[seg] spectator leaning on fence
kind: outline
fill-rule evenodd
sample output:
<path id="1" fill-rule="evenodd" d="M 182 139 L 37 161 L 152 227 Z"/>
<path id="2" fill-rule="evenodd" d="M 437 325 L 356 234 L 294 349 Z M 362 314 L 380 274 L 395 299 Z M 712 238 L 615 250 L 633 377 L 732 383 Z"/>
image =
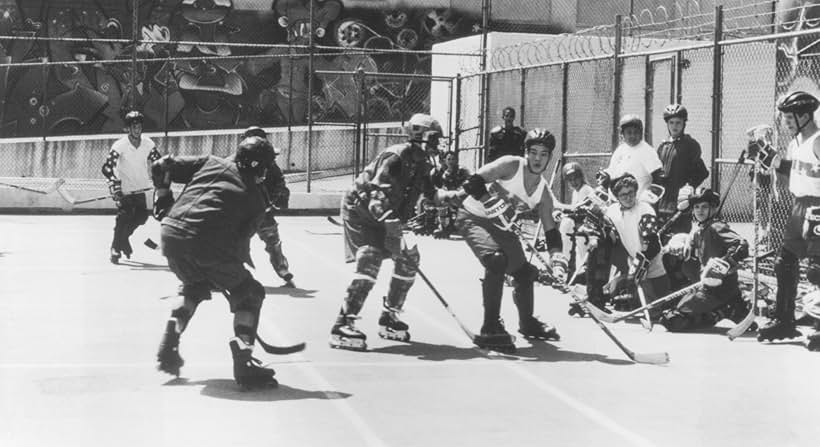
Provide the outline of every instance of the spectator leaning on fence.
<path id="1" fill-rule="evenodd" d="M 111 195 L 117 206 L 117 212 L 110 252 L 110 262 L 117 264 L 122 254 L 129 258 L 133 251 L 129 239 L 137 227 L 145 223 L 149 214 L 145 191 L 152 188 L 152 181 L 150 175 L 150 166 L 152 162 L 158 160 L 161 156 L 152 140 L 142 135 L 144 116 L 140 111 L 130 111 L 124 118 L 128 134 L 114 142 L 102 167 L 102 174 L 106 177 Z"/>
<path id="2" fill-rule="evenodd" d="M 489 163 L 504 155 L 512 155 L 520 157 L 524 155 L 523 145 L 526 134 L 525 130 L 513 124 L 515 119 L 516 113 L 514 109 L 508 106 L 503 109 L 502 118 L 504 122 L 503 126 L 497 126 L 492 129 L 489 136 L 489 145 L 485 163 Z"/>

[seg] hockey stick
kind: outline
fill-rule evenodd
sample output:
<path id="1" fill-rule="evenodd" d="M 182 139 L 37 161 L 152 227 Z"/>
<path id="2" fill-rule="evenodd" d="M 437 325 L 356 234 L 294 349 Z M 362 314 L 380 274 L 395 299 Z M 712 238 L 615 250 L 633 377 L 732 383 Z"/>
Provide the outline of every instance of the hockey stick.
<path id="1" fill-rule="evenodd" d="M 647 306 L 645 294 L 640 284 L 636 284 L 636 289 L 639 299 L 641 306 L 645 308 L 643 314 L 644 318 L 641 319 L 641 325 L 648 331 L 652 331 L 653 326 Z"/>
<path id="2" fill-rule="evenodd" d="M 431 290 L 447 311 L 457 323 L 461 329 L 469 338 L 475 344 L 477 340 L 476 334 L 469 329 L 457 316 L 451 308 L 447 301 L 442 296 L 421 269 L 417 265 L 417 271 L 419 275 Z"/>
<path id="3" fill-rule="evenodd" d="M 342 223 L 337 220 L 332 216 L 327 216 L 327 221 L 336 226 L 342 227 L 343 225 Z"/>
<path id="4" fill-rule="evenodd" d="M 103 195 L 96 197 L 79 200 L 75 200 L 71 205 L 76 205 L 88 203 L 107 199 L 112 198 L 110 194 L 106 195 Z M 139 194 L 149 191 L 153 190 L 155 187 L 146 187 L 148 188 L 143 188 L 132 191 L 122 195 L 124 197 Z"/>
<path id="5" fill-rule="evenodd" d="M 636 363 L 640 363 L 660 365 L 668 363 L 670 360 L 669 354 L 665 352 L 653 353 L 636 353 L 625 346 L 593 313 L 588 310 L 590 305 L 585 299 L 581 299 L 571 294 L 573 301 L 581 306 L 598 326 L 627 356 L 631 360 Z M 574 282 L 578 275 L 578 269 L 567 284 L 570 285 Z M 584 258 L 584 263 L 586 261 L 587 254 Z"/>
<path id="6" fill-rule="evenodd" d="M 0 182 L 0 186 L 4 186 L 8 187 L 22 190 L 39 194 L 47 195 L 58 190 L 59 187 L 65 183 L 65 179 L 61 178 L 58 178 L 47 188 L 44 190 L 36 189 L 4 182 Z"/>
<path id="7" fill-rule="evenodd" d="M 300 352 L 304 350 L 306 346 L 306 342 L 301 342 L 293 345 L 283 346 L 272 345 L 267 343 L 257 334 L 255 339 L 258 341 L 259 345 L 265 352 L 269 354 L 280 355 L 285 355 Z"/>

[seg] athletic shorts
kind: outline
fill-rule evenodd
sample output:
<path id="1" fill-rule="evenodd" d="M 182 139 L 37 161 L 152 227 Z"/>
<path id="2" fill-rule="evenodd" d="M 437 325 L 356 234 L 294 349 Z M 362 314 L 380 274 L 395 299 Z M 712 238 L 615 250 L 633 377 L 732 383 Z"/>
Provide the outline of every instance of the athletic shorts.
<path id="1" fill-rule="evenodd" d="M 174 272 L 183 285 L 196 289 L 203 288 L 206 284 L 210 289 L 225 290 L 230 290 L 236 287 L 249 278 L 251 274 L 246 270 L 241 259 L 235 255 L 220 251 L 173 227 L 161 225 L 162 250 L 168 261 L 169 268 Z M 235 304 L 230 302 L 232 310 Z"/>
<path id="2" fill-rule="evenodd" d="M 506 273 L 511 274 L 519 269 L 527 262 L 525 254 L 517 235 L 512 232 L 503 230 L 494 225 L 492 220 L 476 216 L 463 209 L 459 209 L 455 221 L 458 234 L 462 236 L 477 258 L 481 261 L 487 256 L 498 251 L 503 252 L 507 258 L 507 264 Z"/>
<path id="3" fill-rule="evenodd" d="M 375 221 L 368 216 L 362 215 L 368 211 L 363 211 L 361 207 L 357 206 L 351 206 L 344 202 L 341 208 L 341 214 L 343 225 L 344 250 L 345 262 L 350 263 L 355 261 L 355 256 L 358 249 L 364 246 L 370 246 L 378 249 L 387 254 L 385 243 L 386 231 L 384 225 Z"/>
<path id="4" fill-rule="evenodd" d="M 803 226 L 806 209 L 811 206 L 820 206 L 820 197 L 800 197 L 795 199 L 791 214 L 788 219 L 784 233 L 783 247 L 793 253 L 799 258 L 803 258 L 809 256 L 820 256 L 820 238 L 813 238 L 805 239 L 803 236 Z"/>

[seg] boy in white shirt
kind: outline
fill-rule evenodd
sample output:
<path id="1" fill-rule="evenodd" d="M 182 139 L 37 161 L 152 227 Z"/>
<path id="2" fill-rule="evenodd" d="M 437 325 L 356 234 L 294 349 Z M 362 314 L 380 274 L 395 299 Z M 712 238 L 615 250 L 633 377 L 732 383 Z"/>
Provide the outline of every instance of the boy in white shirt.
<path id="1" fill-rule="evenodd" d="M 582 168 L 577 162 L 570 162 L 565 165 L 563 169 L 564 180 L 570 187 L 572 191 L 571 200 L 571 205 L 576 206 L 583 201 L 594 192 L 594 189 L 586 182 Z M 572 260 L 572 238 L 568 235 L 575 232 L 579 224 L 570 217 L 565 215 L 560 222 L 559 227 L 563 240 L 563 248 L 564 256 L 568 259 Z M 586 245 L 583 240 L 576 239 L 574 264 L 576 269 L 580 267 L 577 263 L 584 259 L 588 250 Z"/>
<path id="2" fill-rule="evenodd" d="M 613 153 L 608 167 L 599 171 L 596 177 L 600 186 L 608 188 L 613 180 L 621 177 L 626 174 L 632 175 L 638 183 L 638 198 L 652 184 L 663 185 L 663 166 L 654 148 L 643 140 L 643 124 L 641 119 L 635 115 L 625 115 L 621 120 L 619 126 L 623 141 Z"/>

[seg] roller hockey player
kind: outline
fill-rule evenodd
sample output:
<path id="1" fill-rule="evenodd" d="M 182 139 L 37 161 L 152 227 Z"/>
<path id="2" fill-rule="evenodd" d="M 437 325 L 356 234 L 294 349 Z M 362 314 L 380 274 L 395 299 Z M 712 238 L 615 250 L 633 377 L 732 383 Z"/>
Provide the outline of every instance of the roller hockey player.
<path id="1" fill-rule="evenodd" d="M 574 219 L 570 216 L 565 214 L 561 217 L 559 228 L 562 236 L 563 250 L 564 256 L 569 260 L 571 265 L 576 269 L 584 267 L 576 265 L 579 261 L 586 258 L 587 250 L 588 237 L 579 242 L 577 231 L 583 223 L 583 219 Z M 578 206 L 586 200 L 594 193 L 594 189 L 587 183 L 581 165 L 575 162 L 569 162 L 563 168 L 563 174 L 564 180 L 569 186 L 571 190 L 571 206 Z"/>
<path id="2" fill-rule="evenodd" d="M 515 109 L 511 107 L 505 107 L 502 113 L 502 118 L 505 123 L 501 126 L 497 126 L 491 130 L 488 141 L 489 145 L 485 163 L 489 163 L 505 155 L 511 155 L 520 156 L 524 154 L 523 143 L 526 135 L 526 131 L 519 127 L 513 124 L 516 116 Z"/>
<path id="3" fill-rule="evenodd" d="M 724 222 L 714 216 L 721 198 L 709 188 L 698 188 L 688 200 L 695 226 L 690 234 L 680 233 L 673 237 L 666 251 L 684 261 L 684 271 L 688 273 L 692 282 L 699 278 L 704 286 L 694 293 L 683 297 L 674 309 L 664 312 L 659 323 L 671 332 L 691 331 L 711 327 L 725 317 L 739 323 L 749 311 L 738 284 L 737 265 L 749 255 L 748 242 L 741 237 Z"/>
<path id="4" fill-rule="evenodd" d="M 292 274 L 289 269 L 289 263 L 283 252 L 282 244 L 275 215 L 279 210 L 288 208 L 290 192 L 286 184 L 284 176 L 275 159 L 268 169 L 263 184 L 271 204 L 258 230 L 259 237 L 265 244 L 265 249 L 269 256 L 270 263 L 277 275 L 285 281 L 285 287 L 295 287 Z M 260 127 L 252 126 L 245 130 L 243 138 L 254 136 L 259 137 L 267 140 L 267 134 Z M 279 156 L 279 150 L 274 147 L 274 155 Z"/>
<path id="5" fill-rule="evenodd" d="M 443 157 L 444 161 L 444 167 L 433 172 L 433 184 L 438 188 L 448 191 L 457 191 L 466 180 L 471 175 L 469 170 L 460 166 L 458 158 L 458 152 L 453 149 L 444 153 Z M 456 205 L 447 205 L 434 208 L 436 212 L 435 225 L 432 235 L 437 238 L 448 238 L 451 234 L 455 232 L 455 215 L 458 208 Z"/>
<path id="6" fill-rule="evenodd" d="M 144 190 L 151 187 L 150 168 L 151 163 L 158 160 L 161 156 L 152 140 L 142 135 L 144 118 L 143 114 L 138 111 L 127 112 L 124 120 L 128 130 L 128 134 L 114 142 L 102 167 L 102 174 L 106 177 L 111 195 L 117 206 L 117 213 L 110 251 L 110 262 L 117 264 L 123 254 L 129 259 L 133 251 L 129 239 L 135 230 L 146 222 L 149 215 L 146 193 L 134 193 L 134 191 Z"/>
<path id="7" fill-rule="evenodd" d="M 519 333 L 528 338 L 551 340 L 560 339 L 556 329 L 534 317 L 534 282 L 538 276 L 538 269 L 527 261 L 518 236 L 512 228 L 514 215 L 521 211 L 537 210 L 544 228 L 546 243 L 551 254 L 552 274 L 562 283 L 566 276 L 567 262 L 562 253 L 561 235 L 553 218 L 553 199 L 545 173 L 555 146 L 555 138 L 548 130 L 534 128 L 525 138 L 526 157 L 504 156 L 482 167 L 466 181 L 459 196 L 465 199 L 457 214 L 456 223 L 459 232 L 485 269 L 482 287 L 484 314 L 484 322 L 475 343 L 480 347 L 507 352 L 515 350 L 514 339 L 506 330 L 500 317 L 500 311 L 505 274 L 512 275 L 514 288 L 513 297 L 519 316 Z M 497 193 L 492 196 L 488 190 L 488 186 Z"/>
<path id="8" fill-rule="evenodd" d="M 758 341 L 767 341 L 796 338 L 802 335 L 795 327 L 795 301 L 799 276 L 799 260 L 808 256 L 807 280 L 815 286 L 820 285 L 820 173 L 820 133 L 813 116 L 820 103 L 813 95 L 800 91 L 795 91 L 783 98 L 778 105 L 784 124 L 794 136 L 787 150 L 787 159 L 781 159 L 774 148 L 764 145 L 760 154 L 752 153 L 750 157 L 757 157 L 763 169 L 772 166 L 779 174 L 789 175 L 789 189 L 795 197 L 792 212 L 786 226 L 783 243 L 775 263 L 775 272 L 777 279 L 776 307 L 773 320 L 758 331 Z"/>
<path id="9" fill-rule="evenodd" d="M 383 309 L 379 319 L 380 337 L 402 341 L 410 341 L 409 326 L 398 317 L 417 272 L 420 255 L 417 247 L 402 247 L 402 227 L 415 213 L 415 207 L 421 194 L 428 200 L 435 200 L 436 192 L 430 176 L 432 166 L 428 161 L 432 153 L 426 151 L 423 145 L 427 131 L 442 132 L 439 123 L 429 115 L 415 113 L 407 124 L 408 142 L 389 147 L 379 154 L 363 171 L 343 199 L 341 208 L 346 262 L 356 262 L 355 274 L 331 331 L 330 346 L 343 349 L 366 350 L 366 335 L 355 327 L 355 321 L 376 279 L 384 258 L 392 258 L 394 267 L 388 293 L 383 299 Z"/>
<path id="10" fill-rule="evenodd" d="M 229 343 L 233 359 L 235 382 L 244 388 L 277 386 L 273 369 L 262 367 L 252 354 L 258 326 L 260 310 L 265 296 L 264 288 L 242 265 L 248 258 L 250 239 L 256 232 L 268 205 L 261 184 L 274 156 L 272 146 L 265 140 L 255 136 L 241 140 L 232 161 L 214 156 L 190 157 L 164 157 L 153 164 L 152 174 L 156 190 L 155 215 L 162 217 L 162 249 L 170 268 L 181 281 L 182 304 L 171 312 L 157 357 L 159 370 L 178 376 L 183 362 L 179 352 L 179 339 L 200 303 L 211 298 L 211 289 L 223 290 L 234 316 L 234 336 Z M 175 203 L 170 188 L 171 182 L 185 184 L 185 188 Z"/>
<path id="11" fill-rule="evenodd" d="M 641 198 L 648 189 L 650 184 L 663 185 L 664 174 L 661 162 L 655 150 L 643 140 L 643 121 L 635 115 L 624 115 L 619 124 L 623 141 L 614 151 L 607 168 L 599 171 L 596 177 L 599 185 L 609 189 L 613 179 L 619 178 L 628 173 L 636 179 L 638 186 L 638 197 Z"/>
<path id="12" fill-rule="evenodd" d="M 659 255 L 661 247 L 657 231 L 657 221 L 654 209 L 646 202 L 637 200 L 638 183 L 632 175 L 627 174 L 615 181 L 612 190 L 618 202 L 608 206 L 605 214 L 607 219 L 614 227 L 613 234 L 617 234 L 617 243 L 610 238 L 602 238 L 595 250 L 596 254 L 589 254 L 592 259 L 601 260 L 598 250 L 604 250 L 612 255 L 602 257 L 610 260 L 610 264 L 600 262 L 588 265 L 589 275 L 596 281 L 588 281 L 587 292 L 591 303 L 603 309 L 604 299 L 602 279 L 608 275 L 612 264 L 622 273 L 632 272 L 624 277 L 628 292 L 624 295 L 620 296 L 615 304 L 620 309 L 629 309 L 635 307 L 637 303 L 633 293 L 637 293 L 637 287 L 641 287 L 647 303 L 669 292 L 668 278 Z"/>

